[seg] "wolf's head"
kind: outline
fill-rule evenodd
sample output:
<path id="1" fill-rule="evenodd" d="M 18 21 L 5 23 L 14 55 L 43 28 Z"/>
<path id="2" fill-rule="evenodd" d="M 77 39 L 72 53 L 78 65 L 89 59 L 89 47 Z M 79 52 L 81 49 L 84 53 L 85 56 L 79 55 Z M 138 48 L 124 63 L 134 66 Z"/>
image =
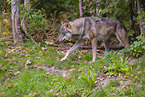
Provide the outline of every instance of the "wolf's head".
<path id="1" fill-rule="evenodd" d="M 61 22 L 61 26 L 62 25 L 59 31 L 60 33 L 59 38 L 58 36 L 57 42 L 61 42 L 67 39 L 70 39 L 72 37 L 72 33 L 71 26 L 69 23 L 65 23 Z"/>

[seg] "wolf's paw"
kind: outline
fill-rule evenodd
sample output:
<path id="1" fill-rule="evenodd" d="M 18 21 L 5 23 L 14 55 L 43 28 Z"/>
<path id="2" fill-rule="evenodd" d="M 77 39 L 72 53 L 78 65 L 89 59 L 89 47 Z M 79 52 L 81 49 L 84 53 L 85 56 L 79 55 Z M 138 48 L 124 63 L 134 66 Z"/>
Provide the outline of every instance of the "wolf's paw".
<path id="1" fill-rule="evenodd" d="M 68 58 L 65 57 L 60 60 L 63 61 L 64 61 Z"/>
<path id="2" fill-rule="evenodd" d="M 90 64 L 96 62 L 93 60 L 87 63 L 89 63 Z"/>

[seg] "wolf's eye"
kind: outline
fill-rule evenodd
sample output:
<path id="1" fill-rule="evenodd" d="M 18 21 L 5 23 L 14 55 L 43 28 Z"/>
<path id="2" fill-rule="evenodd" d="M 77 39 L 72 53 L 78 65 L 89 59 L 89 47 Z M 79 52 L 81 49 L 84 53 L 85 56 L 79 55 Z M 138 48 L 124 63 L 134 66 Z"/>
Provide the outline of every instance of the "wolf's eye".
<path id="1" fill-rule="evenodd" d="M 66 26 L 67 28 L 71 26 L 69 25 L 68 23 Z"/>
<path id="2" fill-rule="evenodd" d="M 67 27 L 69 27 L 68 23 L 66 26 Z"/>

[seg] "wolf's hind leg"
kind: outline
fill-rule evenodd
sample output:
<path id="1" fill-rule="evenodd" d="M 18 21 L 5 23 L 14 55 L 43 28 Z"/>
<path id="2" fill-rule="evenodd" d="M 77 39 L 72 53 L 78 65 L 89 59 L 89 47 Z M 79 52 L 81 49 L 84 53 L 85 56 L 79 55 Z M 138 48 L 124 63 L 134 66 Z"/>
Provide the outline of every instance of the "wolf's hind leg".
<path id="1" fill-rule="evenodd" d="M 119 32 L 119 34 L 117 33 L 115 34 L 117 38 L 124 47 L 128 47 L 130 45 L 129 42 L 128 36 L 123 33 L 122 32 L 122 36 Z"/>
<path id="2" fill-rule="evenodd" d="M 72 52 L 85 43 L 84 42 L 83 40 L 79 40 L 73 45 L 74 46 L 70 48 L 67 52 L 65 56 L 65 57 L 62 58 L 61 61 L 65 61 L 67 58 L 71 53 Z"/>
<path id="3" fill-rule="evenodd" d="M 123 26 L 118 25 L 117 28 L 117 30 L 115 34 L 117 38 L 124 47 L 128 47 L 130 45 L 127 33 L 125 29 L 126 28 L 121 27 Z"/>
<path id="4" fill-rule="evenodd" d="M 97 45 L 96 38 L 92 39 L 92 48 L 93 58 L 92 62 L 95 62 L 96 58 L 96 53 Z"/>
<path id="5" fill-rule="evenodd" d="M 104 40 L 103 43 L 104 41 L 104 45 L 106 52 L 109 52 L 109 48 L 111 41 L 109 40 Z"/>

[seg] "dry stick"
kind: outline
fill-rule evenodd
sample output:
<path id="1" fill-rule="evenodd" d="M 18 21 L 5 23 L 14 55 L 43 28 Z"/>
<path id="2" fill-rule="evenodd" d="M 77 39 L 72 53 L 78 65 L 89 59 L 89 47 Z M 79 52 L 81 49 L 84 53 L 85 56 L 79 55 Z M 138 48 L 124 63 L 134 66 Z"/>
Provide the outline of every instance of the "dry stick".
<path id="1" fill-rule="evenodd" d="M 110 49 L 119 50 L 125 47 L 121 46 L 111 46 Z M 47 44 L 50 46 L 56 47 L 60 47 L 62 45 L 58 44 L 54 43 L 55 44 Z M 92 46 L 82 46 L 79 48 L 84 49 L 92 49 Z M 103 47 L 96 47 L 99 49 L 103 50 L 105 48 Z M 66 47 L 66 46 L 65 45 L 65 47 Z M 68 47 L 69 47 L 69 46 L 68 45 Z M 67 47 L 67 49 L 68 49 L 68 48 Z"/>
<path id="2" fill-rule="evenodd" d="M 28 33 L 25 20 L 27 19 L 25 19 L 26 15 L 26 13 L 25 11 L 25 16 L 24 14 L 23 18 L 21 22 L 21 26 L 26 35 L 27 36 L 34 42 L 35 42 L 30 34 Z M 24 6 L 26 9 L 26 11 L 29 9 L 30 9 L 28 4 L 30 4 L 30 0 L 24 0 Z"/>

